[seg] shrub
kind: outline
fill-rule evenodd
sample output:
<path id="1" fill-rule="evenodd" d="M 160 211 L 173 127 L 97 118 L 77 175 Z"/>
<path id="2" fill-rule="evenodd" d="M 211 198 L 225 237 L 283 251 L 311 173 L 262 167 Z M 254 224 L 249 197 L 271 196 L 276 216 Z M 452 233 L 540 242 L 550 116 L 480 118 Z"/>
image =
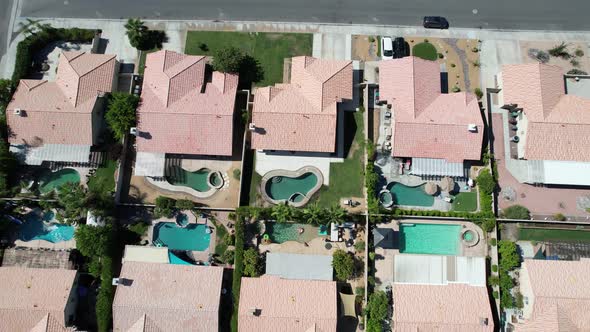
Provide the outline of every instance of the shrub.
<path id="1" fill-rule="evenodd" d="M 474 47 L 470 50 L 475 53 L 479 52 L 479 49 L 476 47 Z"/>
<path id="2" fill-rule="evenodd" d="M 237 324 L 238 320 L 239 294 L 240 296 L 241 279 L 243 275 L 244 264 L 243 260 L 244 250 L 244 224 L 242 216 L 235 216 L 235 234 L 234 269 L 232 279 L 233 307 L 231 322 L 231 331 L 237 332 L 238 328 Z"/>
<path id="3" fill-rule="evenodd" d="M 574 51 L 574 55 L 577 57 L 581 57 L 584 56 L 584 51 L 582 49 L 578 48 Z"/>
<path id="4" fill-rule="evenodd" d="M 484 232 L 488 233 L 494 230 L 495 226 L 496 226 L 496 222 L 495 218 L 486 218 L 480 223 L 480 227 L 484 230 Z"/>
<path id="5" fill-rule="evenodd" d="M 234 179 L 239 181 L 241 177 L 241 173 L 240 169 L 235 169 L 232 171 L 232 175 Z"/>
<path id="6" fill-rule="evenodd" d="M 204 43 L 200 43 L 198 46 L 201 51 L 206 52 L 210 49 L 208 47 L 207 44 Z"/>
<path id="7" fill-rule="evenodd" d="M 140 237 L 146 234 L 147 231 L 149 227 L 146 223 L 140 222 L 133 225 L 129 226 L 129 230 L 134 233 L 136 234 Z"/>
<path id="8" fill-rule="evenodd" d="M 520 309 L 522 309 L 524 306 L 524 301 L 522 293 L 518 292 L 516 292 L 515 297 L 515 306 Z"/>
<path id="9" fill-rule="evenodd" d="M 580 62 L 579 61 L 575 59 L 571 59 L 570 62 L 570 64 L 574 67 L 578 67 L 580 66 Z"/>
<path id="10" fill-rule="evenodd" d="M 389 302 L 388 297 L 386 293 L 382 291 L 378 291 L 370 295 L 369 300 L 367 304 L 366 311 L 368 316 L 367 331 L 370 332 L 378 332 L 383 331 L 382 327 L 382 322 L 386 320 L 388 314 L 389 306 Z"/>
<path id="11" fill-rule="evenodd" d="M 222 240 L 225 245 L 230 246 L 234 245 L 235 241 L 235 236 L 232 234 L 226 233 L 223 237 L 223 239 Z"/>
<path id="12" fill-rule="evenodd" d="M 451 68 L 455 68 L 456 66 L 456 64 L 452 63 L 450 65 Z"/>
<path id="13" fill-rule="evenodd" d="M 253 248 L 244 251 L 243 257 L 244 263 L 243 275 L 251 277 L 256 277 L 260 276 L 261 272 L 260 257 L 258 251 Z"/>
<path id="14" fill-rule="evenodd" d="M 497 271 L 498 273 L 498 265 L 495 264 L 491 266 L 491 271 L 496 273 Z"/>
<path id="15" fill-rule="evenodd" d="M 575 68 L 570 70 L 566 73 L 569 75 L 587 75 L 589 74 L 585 71 L 578 69 Z"/>
<path id="16" fill-rule="evenodd" d="M 532 48 L 527 51 L 529 57 L 541 63 L 547 63 L 550 59 L 550 57 L 548 53 L 538 49 Z"/>
<path id="17" fill-rule="evenodd" d="M 498 291 L 494 291 L 493 290 L 492 295 L 494 299 L 498 299 L 499 294 Z"/>
<path id="18" fill-rule="evenodd" d="M 444 54 L 440 53 L 437 54 L 437 55 L 439 59 L 443 59 L 444 58 Z"/>
<path id="19" fill-rule="evenodd" d="M 481 67 L 481 63 L 480 60 L 474 60 L 476 61 L 472 61 L 472 65 L 475 67 Z"/>
<path id="20" fill-rule="evenodd" d="M 500 283 L 500 278 L 497 276 L 490 276 L 488 279 L 488 285 L 493 286 L 498 286 Z"/>
<path id="21" fill-rule="evenodd" d="M 195 205 L 193 201 L 186 199 L 180 199 L 175 202 L 175 208 L 176 208 L 180 210 L 190 210 L 194 209 Z"/>
<path id="22" fill-rule="evenodd" d="M 567 219 L 562 213 L 558 213 L 554 215 L 553 214 L 553 219 L 557 221 L 565 221 Z"/>
<path id="23" fill-rule="evenodd" d="M 511 241 L 507 240 L 500 240 L 498 243 L 498 252 L 500 259 L 499 263 L 500 271 L 508 272 L 516 267 L 520 265 L 520 257 L 517 252 L 517 248 L 515 243 Z"/>
<path id="24" fill-rule="evenodd" d="M 570 58 L 572 56 L 568 53 L 567 49 L 568 45 L 564 41 L 560 44 L 555 46 L 549 50 L 548 51 L 550 55 L 556 57 L 560 57 L 566 60 Z"/>
<path id="25" fill-rule="evenodd" d="M 105 117 L 107 123 L 114 136 L 118 140 L 122 140 L 128 133 L 131 127 L 134 127 L 136 122 L 136 111 L 139 101 L 139 97 L 127 93 L 117 92 L 113 92 L 109 98 L 107 111 Z"/>
<path id="26" fill-rule="evenodd" d="M 497 244 L 497 239 L 495 238 L 491 238 L 489 242 L 491 246 L 496 246 Z"/>
<path id="27" fill-rule="evenodd" d="M 371 36 L 369 36 L 368 40 L 372 43 L 376 41 L 375 37 Z"/>
<path id="28" fill-rule="evenodd" d="M 503 210 L 502 215 L 504 218 L 509 219 L 518 219 L 529 220 L 530 218 L 530 212 L 526 207 L 519 205 L 513 205 Z"/>
<path id="29" fill-rule="evenodd" d="M 361 252 L 365 250 L 365 242 L 363 241 L 359 241 L 354 244 L 354 247 L 357 252 Z"/>
<path id="30" fill-rule="evenodd" d="M 113 291 L 112 280 L 113 276 L 112 267 L 112 259 L 108 256 L 103 256 L 101 264 L 102 267 L 100 288 L 96 300 L 96 316 L 98 328 L 98 331 L 105 332 L 110 330 L 111 325 L 112 311 Z"/>
<path id="31" fill-rule="evenodd" d="M 336 278 L 341 281 L 345 281 L 349 279 L 353 276 L 354 272 L 354 260 L 353 256 L 345 251 L 338 249 L 333 254 L 333 260 L 332 265 L 335 271 Z"/>
<path id="32" fill-rule="evenodd" d="M 222 254 L 221 259 L 224 263 L 230 264 L 234 264 L 235 254 L 234 250 L 227 250 Z"/>
<path id="33" fill-rule="evenodd" d="M 475 88 L 474 90 L 474 94 L 476 95 L 478 99 L 481 99 L 483 97 L 483 93 L 481 89 L 479 88 Z"/>
<path id="34" fill-rule="evenodd" d="M 489 170 L 490 169 L 483 169 L 479 174 L 477 178 L 476 177 L 477 184 L 482 193 L 486 195 L 491 195 L 494 191 L 496 184 Z"/>
<path id="35" fill-rule="evenodd" d="M 461 91 L 461 89 L 457 86 L 456 85 L 450 90 L 454 93 L 457 93 Z"/>
<path id="36" fill-rule="evenodd" d="M 171 198 L 163 196 L 160 196 L 156 198 L 156 207 L 154 211 L 154 216 L 155 214 L 156 218 L 161 217 L 168 217 L 168 218 L 172 217 L 174 211 L 175 205 L 175 200 Z"/>

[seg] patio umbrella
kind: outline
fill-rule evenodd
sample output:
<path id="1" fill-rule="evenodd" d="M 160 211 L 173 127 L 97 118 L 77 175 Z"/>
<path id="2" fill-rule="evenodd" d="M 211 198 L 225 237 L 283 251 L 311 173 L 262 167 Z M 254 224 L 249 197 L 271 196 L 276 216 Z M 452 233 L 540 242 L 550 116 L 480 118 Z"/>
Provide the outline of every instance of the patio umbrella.
<path id="1" fill-rule="evenodd" d="M 449 177 L 445 177 L 441 179 L 440 184 L 441 190 L 449 192 L 453 191 L 455 186 L 455 183 L 453 179 Z"/>
<path id="2" fill-rule="evenodd" d="M 438 191 L 438 185 L 432 182 L 428 182 L 425 186 L 424 189 L 425 193 L 426 193 L 429 195 L 435 195 Z"/>

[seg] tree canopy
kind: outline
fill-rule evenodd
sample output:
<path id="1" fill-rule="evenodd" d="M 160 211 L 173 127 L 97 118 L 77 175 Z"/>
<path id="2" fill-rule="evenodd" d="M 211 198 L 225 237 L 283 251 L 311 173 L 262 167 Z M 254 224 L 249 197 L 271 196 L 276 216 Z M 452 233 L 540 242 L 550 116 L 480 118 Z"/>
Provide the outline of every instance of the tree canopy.
<path id="1" fill-rule="evenodd" d="M 261 270 L 260 262 L 260 258 L 258 253 L 256 249 L 250 248 L 245 250 L 243 256 L 243 260 L 244 264 L 243 275 L 251 277 L 256 277 L 260 276 Z"/>
<path id="2" fill-rule="evenodd" d="M 354 259 L 351 254 L 350 254 L 345 251 L 338 249 L 333 254 L 333 260 L 332 265 L 335 271 L 336 278 L 341 281 L 345 281 L 349 279 L 353 276 L 355 266 Z"/>
<path id="3" fill-rule="evenodd" d="M 82 218 L 83 215 L 87 212 L 86 201 L 86 189 L 78 183 L 68 182 L 59 187 L 57 196 L 58 204 L 64 208 L 60 215 L 61 219 L 65 219 L 69 222 L 74 222 Z"/>
<path id="4" fill-rule="evenodd" d="M 487 195 L 491 195 L 493 192 L 496 186 L 496 184 L 489 170 L 490 169 L 483 169 L 479 174 L 476 180 L 480 190 L 481 190 L 483 194 Z"/>
<path id="5" fill-rule="evenodd" d="M 383 330 L 383 323 L 387 317 L 389 304 L 388 298 L 386 293 L 382 291 L 377 291 L 370 295 L 366 310 L 369 318 L 367 324 L 367 331 L 379 332 Z"/>
<path id="6" fill-rule="evenodd" d="M 135 48 L 139 50 L 150 50 L 156 48 L 162 48 L 162 44 L 167 40 L 166 34 L 162 31 L 153 31 L 148 29 L 144 22 L 137 18 L 129 18 L 126 24 L 125 23 L 126 35 L 128 36 L 130 44 Z"/>
<path id="7" fill-rule="evenodd" d="M 76 247 L 82 255 L 90 258 L 102 256 L 107 254 L 110 247 L 112 247 L 112 227 L 109 223 L 102 227 L 98 227 L 82 224 L 77 227 L 75 231 Z"/>
<path id="8" fill-rule="evenodd" d="M 509 271 L 513 269 L 518 266 L 519 266 L 520 262 L 520 257 L 517 251 L 516 243 L 508 240 L 500 240 L 498 243 L 498 251 L 500 258 L 500 270 Z"/>
<path id="9" fill-rule="evenodd" d="M 129 131 L 131 127 L 134 127 L 136 123 L 136 109 L 140 100 L 137 96 L 120 92 L 113 92 L 109 98 L 108 107 L 105 117 L 108 125 L 117 140 L 122 140 Z"/>
<path id="10" fill-rule="evenodd" d="M 513 219 L 523 219 L 527 220 L 530 219 L 530 212 L 526 207 L 519 205 L 512 205 L 502 211 L 502 215 L 504 218 Z"/>
<path id="11" fill-rule="evenodd" d="M 264 72 L 259 62 L 254 58 L 240 49 L 235 47 L 227 47 L 218 50 L 215 52 L 212 64 L 214 70 L 226 73 L 232 73 L 239 74 L 239 80 L 243 83 L 248 84 L 261 81 L 264 77 Z"/>

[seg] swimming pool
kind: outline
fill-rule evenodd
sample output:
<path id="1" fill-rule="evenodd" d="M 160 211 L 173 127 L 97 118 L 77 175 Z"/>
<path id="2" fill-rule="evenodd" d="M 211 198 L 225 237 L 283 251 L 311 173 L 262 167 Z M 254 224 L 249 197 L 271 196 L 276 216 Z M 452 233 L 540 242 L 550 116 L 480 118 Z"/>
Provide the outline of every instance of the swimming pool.
<path id="1" fill-rule="evenodd" d="M 206 168 L 203 168 L 193 172 L 188 171 L 178 166 L 173 166 L 168 169 L 167 181 L 172 185 L 188 187 L 200 192 L 206 192 L 213 188 L 220 188 L 223 184 L 223 179 L 220 173 L 212 171 Z"/>
<path id="2" fill-rule="evenodd" d="M 317 237 L 319 233 L 319 227 L 317 227 L 305 224 L 289 223 L 267 222 L 265 225 L 265 234 L 268 234 L 272 242 L 280 244 L 289 241 L 296 241 L 301 243 L 308 242 Z M 300 233 L 300 229 L 303 229 L 303 233 Z"/>
<path id="3" fill-rule="evenodd" d="M 392 193 L 394 204 L 398 205 L 407 206 L 417 206 L 428 207 L 433 206 L 434 202 L 434 197 L 425 193 L 424 190 L 424 185 L 414 187 L 410 187 L 396 182 L 392 182 L 387 186 L 388 190 Z"/>
<path id="4" fill-rule="evenodd" d="M 461 225 L 437 224 L 418 224 L 402 223 L 400 226 L 400 253 L 430 254 L 445 255 L 459 255 L 459 246 Z"/>
<path id="5" fill-rule="evenodd" d="M 277 176 L 271 177 L 266 183 L 266 191 L 270 198 L 274 200 L 290 200 L 294 202 L 301 202 L 305 197 L 304 195 L 308 194 L 317 184 L 318 180 L 317 176 L 313 172 L 309 172 L 297 177 Z"/>
<path id="6" fill-rule="evenodd" d="M 26 241 L 24 242 L 35 240 L 43 240 L 54 243 L 71 240 L 74 235 L 74 227 L 69 225 L 61 224 L 54 222 L 54 216 L 53 212 L 42 214 L 39 210 L 35 210 L 25 215 L 25 221 L 19 228 L 19 240 Z M 45 222 L 49 222 L 48 226 Z"/>
<path id="7" fill-rule="evenodd" d="M 44 194 L 56 189 L 69 182 L 74 183 L 80 183 L 80 174 L 76 170 L 67 168 L 52 173 L 49 169 L 42 172 L 38 180 L 40 192 Z"/>
<path id="8" fill-rule="evenodd" d="M 153 235 L 153 244 L 165 246 L 172 250 L 180 250 L 203 251 L 208 249 L 211 236 L 206 231 L 208 226 L 201 224 L 191 224 L 185 227 L 178 227 L 175 223 L 167 222 L 159 222 L 154 226 Z"/>

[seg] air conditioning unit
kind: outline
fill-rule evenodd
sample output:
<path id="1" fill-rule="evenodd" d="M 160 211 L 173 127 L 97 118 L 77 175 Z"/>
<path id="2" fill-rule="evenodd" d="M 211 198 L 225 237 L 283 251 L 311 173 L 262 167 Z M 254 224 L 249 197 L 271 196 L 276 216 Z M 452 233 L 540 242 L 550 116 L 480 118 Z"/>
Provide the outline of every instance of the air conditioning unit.
<path id="1" fill-rule="evenodd" d="M 469 124 L 468 126 L 468 130 L 471 132 L 477 132 L 477 125 L 475 124 Z"/>
<path id="2" fill-rule="evenodd" d="M 256 129 L 256 127 L 254 123 L 249 123 L 249 125 L 248 129 L 251 131 L 255 131 Z"/>
<path id="3" fill-rule="evenodd" d="M 22 116 L 23 115 L 23 111 L 19 108 L 15 108 L 14 110 L 14 114 L 18 116 Z"/>
<path id="4" fill-rule="evenodd" d="M 137 127 L 131 127 L 130 130 L 130 134 L 136 136 L 140 135 L 139 134 L 139 129 L 138 131 Z"/>

